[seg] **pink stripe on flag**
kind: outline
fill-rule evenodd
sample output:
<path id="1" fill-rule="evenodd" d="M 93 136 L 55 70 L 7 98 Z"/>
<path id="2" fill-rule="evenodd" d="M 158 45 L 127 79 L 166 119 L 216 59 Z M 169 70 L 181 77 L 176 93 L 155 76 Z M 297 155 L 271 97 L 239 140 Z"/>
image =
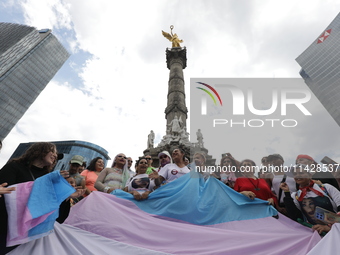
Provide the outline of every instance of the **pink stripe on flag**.
<path id="1" fill-rule="evenodd" d="M 27 214 L 26 216 L 25 213 L 26 204 L 30 195 L 31 190 L 34 182 L 27 182 L 24 184 L 19 184 L 9 186 L 12 187 L 16 187 L 16 191 L 5 195 L 6 206 L 8 215 L 8 232 L 7 241 L 13 239 L 18 236 L 25 234 L 24 228 L 26 227 L 21 225 L 23 224 L 19 224 L 21 218 L 27 218 Z M 27 237 L 27 232 L 26 235 Z"/>
<path id="2" fill-rule="evenodd" d="M 8 227 L 7 242 L 7 246 L 11 246 L 23 243 L 32 240 L 32 238 L 28 236 L 29 231 L 32 227 L 37 225 L 44 221 L 52 212 L 35 219 L 32 219 L 32 215 L 27 207 L 27 203 L 30 196 L 31 192 L 34 182 L 32 180 L 31 182 L 27 182 L 14 185 L 10 187 L 16 187 L 16 191 L 10 194 L 6 194 L 6 206 L 8 213 Z"/>
<path id="3" fill-rule="evenodd" d="M 291 226 L 272 217 L 262 218 L 251 220 L 235 221 L 208 226 L 203 226 L 175 221 L 169 221 L 147 213 L 138 208 L 133 202 L 118 198 L 113 195 L 97 192 L 93 192 L 73 207 L 68 218 L 65 223 L 96 234 L 127 244 L 148 249 L 167 253 L 186 254 L 306 254 L 320 239 L 319 235 L 311 230 L 293 223 Z"/>

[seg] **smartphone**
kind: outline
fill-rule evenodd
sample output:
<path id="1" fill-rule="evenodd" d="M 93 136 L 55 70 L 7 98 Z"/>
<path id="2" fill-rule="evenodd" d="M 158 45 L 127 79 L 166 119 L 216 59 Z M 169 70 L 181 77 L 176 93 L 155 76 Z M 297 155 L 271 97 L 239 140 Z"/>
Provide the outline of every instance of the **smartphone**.
<path id="1" fill-rule="evenodd" d="M 317 206 L 316 207 L 315 212 L 314 214 L 316 219 L 320 220 L 327 224 L 340 223 L 340 215 L 338 215 L 333 212 L 327 210 L 321 207 Z"/>

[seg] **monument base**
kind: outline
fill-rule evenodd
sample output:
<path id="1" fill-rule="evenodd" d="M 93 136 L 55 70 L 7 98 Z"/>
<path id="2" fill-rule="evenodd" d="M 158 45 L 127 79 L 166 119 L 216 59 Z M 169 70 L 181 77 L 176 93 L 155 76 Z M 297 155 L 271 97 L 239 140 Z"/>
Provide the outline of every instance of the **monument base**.
<path id="1" fill-rule="evenodd" d="M 169 143 L 162 145 L 158 145 L 157 147 L 153 148 L 149 148 L 143 151 L 144 156 L 145 155 L 149 155 L 153 158 L 153 162 L 152 166 L 157 168 L 159 167 L 159 163 L 158 154 L 163 151 L 167 151 L 171 154 L 173 150 L 180 147 L 184 149 L 186 153 L 185 152 L 185 156 L 189 159 L 190 163 L 193 161 L 193 156 L 196 152 L 200 152 L 204 154 L 206 157 L 206 165 L 209 166 L 215 166 L 216 159 L 212 159 L 214 158 L 212 156 L 208 154 L 208 150 L 206 148 L 202 148 L 197 145 L 199 144 L 189 142 L 185 144 L 184 144 L 179 141 L 170 141 Z"/>

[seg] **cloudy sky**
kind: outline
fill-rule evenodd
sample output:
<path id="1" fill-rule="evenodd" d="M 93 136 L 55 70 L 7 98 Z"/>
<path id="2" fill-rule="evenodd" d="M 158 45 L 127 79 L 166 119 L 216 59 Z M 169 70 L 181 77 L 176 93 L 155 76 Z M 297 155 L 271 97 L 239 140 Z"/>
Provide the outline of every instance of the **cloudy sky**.
<path id="1" fill-rule="evenodd" d="M 38 29 L 49 28 L 72 55 L 3 142 L 4 146 L 0 156 L 0 166 L 2 166 L 21 142 L 72 140 L 82 140 L 97 144 L 108 150 L 111 157 L 121 152 L 136 159 L 147 147 L 147 135 L 154 129 L 156 145 L 165 133 L 165 110 L 169 72 L 166 66 L 165 49 L 172 46 L 161 34 L 161 29 L 170 33 L 170 25 L 174 25 L 174 31 L 185 42 L 181 45 L 187 47 L 187 68 L 184 70 L 188 108 L 190 96 L 190 78 L 233 77 L 261 77 L 276 78 L 299 77 L 300 68 L 294 59 L 300 54 L 319 36 L 340 11 L 340 2 L 333 0 L 314 1 L 306 0 L 294 1 L 250 0 L 180 1 L 176 0 L 168 1 L 44 0 L 2 0 L 0 4 L 0 21 L 32 25 Z M 240 159 L 251 158 L 258 163 L 263 155 L 275 152 L 281 153 L 289 163 L 300 153 L 309 154 L 319 161 L 325 154 L 340 161 L 339 145 L 339 128 L 323 109 L 314 111 L 315 118 L 290 134 L 282 135 L 274 132 L 271 143 L 264 142 L 263 146 L 251 151 L 244 150 L 246 145 L 230 147 L 226 149 Z M 281 146 L 279 141 L 291 140 L 291 146 Z M 222 151 L 213 155 L 218 161 Z M 237 137 L 238 142 L 243 144 L 242 137 Z M 197 141 L 194 133 L 192 141 Z"/>

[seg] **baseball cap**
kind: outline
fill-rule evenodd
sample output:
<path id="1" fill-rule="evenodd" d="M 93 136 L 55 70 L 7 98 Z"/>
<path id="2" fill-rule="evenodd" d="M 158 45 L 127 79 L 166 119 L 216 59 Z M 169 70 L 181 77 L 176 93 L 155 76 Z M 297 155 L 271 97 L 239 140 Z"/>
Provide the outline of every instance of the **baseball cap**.
<path id="1" fill-rule="evenodd" d="M 171 158 L 170 153 L 167 151 L 163 151 L 158 154 L 158 158 L 163 155 L 165 155 L 169 157 L 170 158 Z"/>
<path id="2" fill-rule="evenodd" d="M 300 158 L 308 159 L 314 162 L 314 160 L 311 156 L 307 155 L 306 155 L 301 154 L 297 156 L 296 160 Z"/>
<path id="3" fill-rule="evenodd" d="M 83 164 L 84 160 L 84 158 L 83 157 L 79 155 L 76 155 L 72 157 L 70 161 L 71 164 L 74 163 L 81 165 Z"/>

